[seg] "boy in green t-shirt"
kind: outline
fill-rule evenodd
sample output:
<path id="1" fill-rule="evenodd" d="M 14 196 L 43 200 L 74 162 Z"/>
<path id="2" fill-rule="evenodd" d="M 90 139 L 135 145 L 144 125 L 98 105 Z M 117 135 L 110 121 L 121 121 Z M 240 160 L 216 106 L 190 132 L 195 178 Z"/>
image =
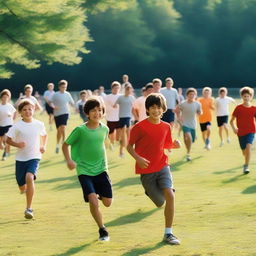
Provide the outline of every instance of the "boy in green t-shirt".
<path id="1" fill-rule="evenodd" d="M 89 202 L 90 207 L 90 211 L 99 228 L 99 240 L 104 241 L 109 241 L 109 236 L 105 226 L 104 226 L 101 212 L 99 208 L 99 199 L 101 199 L 104 206 L 109 207 L 112 202 L 112 189 L 111 182 L 107 173 L 108 168 L 104 141 L 108 138 L 109 128 L 100 122 L 105 112 L 105 108 L 99 97 L 94 98 L 88 99 L 84 106 L 84 111 L 89 120 L 86 123 L 75 128 L 64 143 L 62 148 L 64 156 L 66 160 L 68 168 L 71 170 L 76 168 L 78 176 L 83 192 L 85 202 Z M 71 158 L 69 151 L 69 146 L 71 146 Z"/>

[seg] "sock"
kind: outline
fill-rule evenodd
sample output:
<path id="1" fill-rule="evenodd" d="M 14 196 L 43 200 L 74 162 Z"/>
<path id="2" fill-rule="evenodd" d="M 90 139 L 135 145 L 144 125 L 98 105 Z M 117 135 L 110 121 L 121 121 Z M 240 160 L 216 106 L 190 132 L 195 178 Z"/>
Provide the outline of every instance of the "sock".
<path id="1" fill-rule="evenodd" d="M 209 138 L 206 138 L 205 140 L 205 144 L 208 145 L 210 142 Z"/>
<path id="2" fill-rule="evenodd" d="M 56 148 L 60 148 L 60 144 L 56 144 Z"/>
<path id="3" fill-rule="evenodd" d="M 165 234 L 172 234 L 172 228 L 165 228 Z"/>

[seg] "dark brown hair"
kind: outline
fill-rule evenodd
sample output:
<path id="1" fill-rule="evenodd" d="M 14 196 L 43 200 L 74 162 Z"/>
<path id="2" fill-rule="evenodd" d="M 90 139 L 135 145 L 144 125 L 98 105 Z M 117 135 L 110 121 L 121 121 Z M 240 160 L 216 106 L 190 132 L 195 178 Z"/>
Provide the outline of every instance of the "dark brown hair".
<path id="1" fill-rule="evenodd" d="M 163 95 L 162 97 L 162 94 L 158 93 L 153 93 L 149 95 L 148 95 L 145 102 L 145 106 L 147 115 L 148 115 L 148 111 L 151 106 L 156 105 L 159 107 L 160 107 L 164 110 L 162 111 L 165 112 L 167 111 L 167 109 L 166 101 Z"/>
<path id="2" fill-rule="evenodd" d="M 89 115 L 90 110 L 95 109 L 93 108 L 98 107 L 102 108 L 103 114 L 105 113 L 105 107 L 102 101 L 102 100 L 99 99 L 99 97 L 91 97 L 93 98 L 89 98 L 86 102 L 84 106 L 84 110 L 85 114 Z"/>
<path id="3" fill-rule="evenodd" d="M 31 106 L 35 107 L 35 105 L 31 100 L 27 99 L 22 99 L 24 100 L 21 100 L 18 106 L 18 112 L 20 113 L 25 106 L 28 105 L 33 105 Z"/>

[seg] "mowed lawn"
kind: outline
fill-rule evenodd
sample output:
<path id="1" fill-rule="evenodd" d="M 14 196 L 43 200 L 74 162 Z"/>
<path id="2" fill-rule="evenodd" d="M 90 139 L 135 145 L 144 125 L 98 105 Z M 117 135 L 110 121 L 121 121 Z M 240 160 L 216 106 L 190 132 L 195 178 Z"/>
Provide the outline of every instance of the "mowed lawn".
<path id="1" fill-rule="evenodd" d="M 256 151 L 253 151 L 250 174 L 246 176 L 242 175 L 242 167 L 243 161 L 236 136 L 231 133 L 231 144 L 226 144 L 220 149 L 216 125 L 214 121 L 212 136 L 212 150 L 208 152 L 203 147 L 203 143 L 199 132 L 191 154 L 193 161 L 188 163 L 184 161 L 185 152 L 184 145 L 181 149 L 175 150 L 169 155 L 176 189 L 176 212 L 174 228 L 174 233 L 183 243 L 179 246 L 172 246 L 161 243 L 164 227 L 163 209 L 156 209 L 153 204 L 145 195 L 138 176 L 134 172 L 134 160 L 127 154 L 124 159 L 119 159 L 117 145 L 113 151 L 107 151 L 109 162 L 109 172 L 113 183 L 114 199 L 113 205 L 109 208 L 101 208 L 111 238 L 111 242 L 98 242 L 98 229 L 89 212 L 88 204 L 84 203 L 81 189 L 76 176 L 76 171 L 68 171 L 62 154 L 55 154 L 55 130 L 50 132 L 47 150 L 41 161 L 39 173 L 36 183 L 36 193 L 33 206 L 35 215 L 35 220 L 26 220 L 23 216 L 25 205 L 25 196 L 19 194 L 14 175 L 14 149 L 10 158 L 5 162 L 0 162 L 0 255 L 9 256 L 23 255 L 48 256 L 91 255 L 89 256 L 114 255 L 132 256 L 139 255 L 206 256 L 225 256 L 256 255 L 256 231 Z M 77 115 L 73 115 L 70 120 L 68 128 L 68 133 L 81 122 Z M 38 114 L 37 118 L 44 121 L 48 130 L 47 116 Z"/>

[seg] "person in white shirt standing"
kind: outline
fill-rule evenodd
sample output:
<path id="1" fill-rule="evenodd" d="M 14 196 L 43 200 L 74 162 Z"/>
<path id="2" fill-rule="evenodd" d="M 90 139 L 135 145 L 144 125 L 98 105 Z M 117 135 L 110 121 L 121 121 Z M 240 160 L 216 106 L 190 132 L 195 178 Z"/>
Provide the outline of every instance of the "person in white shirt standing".
<path id="1" fill-rule="evenodd" d="M 26 208 L 24 214 L 26 219 L 32 219 L 33 217 L 32 202 L 35 190 L 34 186 L 34 182 L 39 166 L 39 162 L 41 158 L 42 153 L 44 153 L 46 148 L 47 136 L 45 128 L 44 123 L 33 118 L 35 107 L 34 103 L 29 100 L 25 99 L 19 102 L 18 111 L 23 119 L 14 124 L 10 129 L 7 134 L 7 143 L 17 148 L 16 159 L 16 179 L 21 193 L 26 193 Z"/>
<path id="2" fill-rule="evenodd" d="M 52 130 L 52 125 L 54 121 L 54 116 L 53 114 L 54 110 L 50 103 L 51 102 L 51 98 L 52 98 L 55 92 L 54 89 L 54 84 L 52 83 L 48 83 L 47 88 L 48 90 L 45 91 L 43 95 L 45 102 L 45 109 L 49 117 L 49 122 L 50 130 Z"/>
<path id="3" fill-rule="evenodd" d="M 0 149 L 4 150 L 2 157 L 2 161 L 5 161 L 8 156 L 9 156 L 10 150 L 10 145 L 6 144 L 6 134 L 9 130 L 13 124 L 13 120 L 15 117 L 16 110 L 13 106 L 13 105 L 9 103 L 11 98 L 11 93 L 8 89 L 4 89 L 0 94 L 0 101 L 1 99 L 0 108 Z"/>
<path id="4" fill-rule="evenodd" d="M 110 149 L 113 150 L 113 148 L 115 141 L 119 141 L 120 133 L 119 114 L 119 104 L 115 109 L 113 106 L 116 102 L 118 98 L 120 95 L 119 93 L 121 88 L 121 84 L 117 81 L 113 81 L 111 85 L 111 94 L 109 94 L 104 97 L 104 101 L 106 109 L 106 115 L 107 125 L 109 129 Z"/>
<path id="5" fill-rule="evenodd" d="M 235 105 L 236 105 L 236 103 L 234 99 L 230 97 L 227 96 L 228 92 L 227 88 L 225 87 L 221 87 L 218 92 L 219 96 L 220 97 L 217 97 L 215 101 L 216 109 L 217 122 L 219 129 L 219 136 L 221 141 L 220 146 L 221 148 L 224 144 L 223 131 L 225 130 L 227 138 L 227 143 L 230 143 L 230 140 L 228 126 L 229 108 L 229 104 L 232 103 Z"/>
<path id="6" fill-rule="evenodd" d="M 135 123 L 136 123 L 143 120 L 148 117 L 146 113 L 145 103 L 146 99 L 147 96 L 153 92 L 153 85 L 152 83 L 148 83 L 145 87 L 142 88 L 142 96 L 139 97 L 134 101 L 133 106 L 133 114 L 135 119 Z"/>
<path id="7" fill-rule="evenodd" d="M 60 148 L 60 142 L 64 142 L 65 140 L 65 134 L 68 118 L 69 120 L 69 111 L 68 106 L 69 104 L 73 106 L 74 108 L 74 101 L 70 93 L 66 91 L 67 89 L 68 83 L 66 80 L 62 80 L 58 82 L 59 92 L 55 92 L 51 100 L 52 107 L 54 108 L 54 117 L 57 130 L 57 140 L 56 149 L 55 151 L 58 155 Z"/>
<path id="8" fill-rule="evenodd" d="M 177 90 L 174 88 L 173 87 L 174 83 L 172 78 L 169 77 L 165 79 L 165 81 L 166 87 L 160 89 L 160 93 L 165 97 L 167 105 L 167 110 L 163 115 L 162 120 L 168 123 L 173 127 L 175 118 L 175 115 L 174 110 L 175 110 L 177 105 L 180 103 L 179 98 L 179 96 Z"/>

